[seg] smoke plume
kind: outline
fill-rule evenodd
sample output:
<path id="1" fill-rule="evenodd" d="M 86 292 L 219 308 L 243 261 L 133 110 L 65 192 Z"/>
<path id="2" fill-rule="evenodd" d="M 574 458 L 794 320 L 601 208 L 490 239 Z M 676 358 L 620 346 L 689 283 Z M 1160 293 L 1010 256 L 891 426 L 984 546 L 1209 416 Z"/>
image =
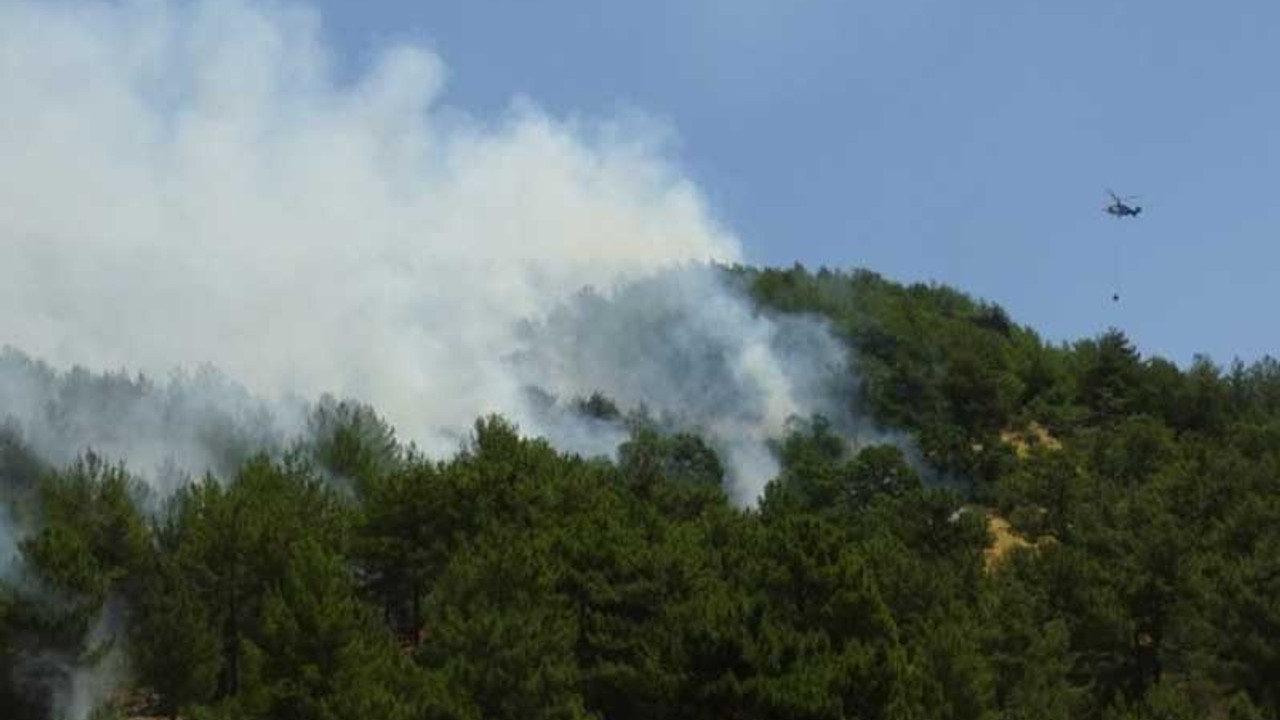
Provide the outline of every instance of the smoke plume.
<path id="1" fill-rule="evenodd" d="M 634 118 L 555 118 L 527 100 L 515 100 L 500 118 L 478 118 L 448 104 L 442 59 L 418 46 L 386 46 L 356 79 L 339 82 L 318 15 L 304 6 L 250 3 L 243 0 L 87 2 L 0 0 L 0 229 L 0 341 L 60 369 L 78 365 L 180 379 L 154 389 L 155 402 L 116 401 L 54 425 L 43 415 L 58 384 L 11 353 L 0 368 L 0 411 L 18 418 L 31 444 L 56 462 L 85 443 L 150 468 L 172 457 L 201 469 L 214 461 L 203 455 L 221 422 L 248 423 L 254 438 L 287 434 L 291 423 L 265 419 L 254 398 L 315 397 L 327 392 L 368 402 L 428 452 L 451 452 L 459 434 L 479 413 L 505 413 L 528 431 L 574 444 L 582 429 L 546 421 L 531 409 L 523 389 L 532 384 L 559 393 L 605 392 L 628 404 L 643 402 L 705 428 L 725 454 L 740 497 L 749 502 L 774 468 L 762 442 L 792 414 L 823 411 L 823 376 L 842 363 L 840 350 L 822 328 L 807 322 L 782 323 L 761 317 L 705 263 L 740 259 L 739 242 L 713 216 L 699 191 L 669 156 L 661 124 Z M 586 285 L 600 289 L 596 301 L 575 294 Z"/>
<path id="2" fill-rule="evenodd" d="M 86 449 L 106 458 L 127 461 L 130 470 L 165 494 L 188 477 L 210 473 L 225 478 L 252 453 L 282 448 L 288 439 L 300 434 L 307 406 L 300 400 L 276 402 L 271 407 L 210 366 L 200 366 L 194 373 L 174 372 L 162 383 L 124 373 L 95 373 L 78 366 L 62 373 L 11 348 L 0 351 L 0 437 L 10 447 L 31 453 L 54 467 L 69 465 Z M 17 463 L 0 461 L 0 473 L 26 474 L 11 466 Z M 1 478 L 15 483 L 17 477 Z"/>
<path id="3" fill-rule="evenodd" d="M 606 294 L 590 289 L 582 291 L 540 321 L 524 324 L 521 334 L 522 353 L 515 358 L 514 366 L 525 381 L 558 396 L 583 396 L 600 389 L 625 408 L 648 407 L 667 414 L 678 427 L 704 433 L 724 458 L 738 499 L 746 505 L 754 501 L 778 468 L 765 443 L 781 431 L 789 417 L 817 412 L 833 418 L 846 418 L 850 389 L 839 384 L 849 379 L 845 349 L 815 320 L 799 317 L 769 318 L 754 312 L 721 274 L 700 266 L 667 271 L 626 285 Z M 614 438 L 576 437 L 566 432 L 562 444 L 585 450 Z"/>

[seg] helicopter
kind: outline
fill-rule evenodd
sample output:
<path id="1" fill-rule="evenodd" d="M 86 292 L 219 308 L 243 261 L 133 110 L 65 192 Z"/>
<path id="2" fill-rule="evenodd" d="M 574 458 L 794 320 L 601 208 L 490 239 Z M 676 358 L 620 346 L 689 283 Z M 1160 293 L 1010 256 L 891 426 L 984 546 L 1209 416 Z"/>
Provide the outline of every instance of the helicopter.
<path id="1" fill-rule="evenodd" d="M 1126 202 L 1137 198 L 1137 196 L 1130 196 L 1122 198 L 1112 191 L 1106 190 L 1112 199 L 1112 203 L 1104 208 L 1105 212 L 1117 217 L 1124 217 L 1128 216 L 1137 217 L 1142 210 L 1141 206 L 1131 206 L 1126 204 Z"/>
<path id="2" fill-rule="evenodd" d="M 1125 204 L 1129 201 L 1135 200 L 1137 196 L 1120 197 L 1113 191 L 1109 189 L 1105 191 L 1110 196 L 1112 203 L 1104 208 L 1105 212 L 1116 217 L 1137 217 L 1141 212 L 1141 206 Z M 1111 298 L 1113 302 L 1120 302 L 1120 296 L 1118 291 L 1112 294 Z"/>

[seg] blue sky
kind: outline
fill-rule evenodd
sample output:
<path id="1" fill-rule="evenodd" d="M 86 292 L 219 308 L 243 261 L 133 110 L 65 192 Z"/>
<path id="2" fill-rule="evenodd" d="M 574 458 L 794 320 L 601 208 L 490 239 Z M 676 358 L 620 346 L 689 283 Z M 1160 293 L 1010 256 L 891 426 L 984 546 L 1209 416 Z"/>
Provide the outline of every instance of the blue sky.
<path id="1" fill-rule="evenodd" d="M 637 109 L 668 122 L 678 136 L 677 161 L 702 186 L 720 220 L 741 238 L 750 263 L 870 268 L 898 281 L 942 281 L 1004 306 L 1052 340 L 1090 336 L 1114 325 L 1126 331 L 1143 352 L 1185 362 L 1200 351 L 1220 362 L 1280 353 L 1280 282 L 1280 2 L 1251 0 L 1216 5 L 1178 0 L 1068 3 L 919 0 L 867 3 L 827 0 L 653 0 L 643 3 L 504 0 L 356 3 L 320 0 L 326 33 L 340 48 L 339 71 L 356 74 L 389 42 L 421 42 L 441 54 L 450 74 L 444 100 L 482 117 L 501 113 L 516 96 L 527 96 L 554 115 L 600 117 Z M 1101 212 L 1106 187 L 1142 196 L 1143 217 L 1118 221 Z"/>

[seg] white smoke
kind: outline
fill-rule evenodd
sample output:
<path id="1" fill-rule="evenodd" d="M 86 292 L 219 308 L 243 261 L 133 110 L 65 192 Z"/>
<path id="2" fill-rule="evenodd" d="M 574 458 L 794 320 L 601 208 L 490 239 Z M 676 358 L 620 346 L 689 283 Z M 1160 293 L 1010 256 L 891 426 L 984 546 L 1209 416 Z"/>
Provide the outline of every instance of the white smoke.
<path id="1" fill-rule="evenodd" d="M 4 580 L 9 574 L 10 568 L 18 562 L 18 539 L 12 518 L 7 507 L 0 505 L 0 580 Z"/>
<path id="2" fill-rule="evenodd" d="M 522 388 L 532 383 L 562 394 L 603 391 L 630 405 L 640 401 L 705 426 L 727 457 L 739 498 L 749 502 L 775 469 L 763 440 L 781 431 L 787 414 L 827 410 L 815 379 L 839 363 L 840 349 L 820 327 L 761 318 L 704 263 L 739 259 L 739 242 L 714 220 L 698 190 L 665 154 L 665 134 L 657 124 L 633 119 L 589 121 L 554 118 L 527 101 L 515 101 L 501 118 L 480 120 L 445 103 L 443 61 L 421 47 L 389 47 L 353 82 L 336 81 L 318 15 L 304 6 L 236 0 L 0 1 L 0 308 L 0 343 L 60 367 L 122 368 L 156 377 L 210 363 L 257 395 L 315 398 L 326 391 L 370 403 L 406 437 L 432 453 L 449 453 L 475 416 L 496 411 L 514 419 L 526 430 L 575 444 L 583 429 L 546 421 L 530 408 Z M 170 393 L 202 408 L 198 413 L 151 402 L 108 440 L 108 453 L 153 466 L 176 444 L 198 454 L 208 414 L 240 417 L 252 403 L 220 399 L 189 383 Z M 596 319 L 571 309 L 575 292 L 587 285 L 602 288 L 614 308 Z M 43 447 L 35 404 L 7 400 L 37 447 Z M 158 432 L 172 416 L 186 418 L 173 432 Z"/>
<path id="3" fill-rule="evenodd" d="M 836 383 L 849 379 L 846 351 L 818 321 L 801 317 L 769 318 L 753 312 L 720 274 L 704 266 L 672 270 L 604 292 L 583 291 L 541 320 L 523 326 L 522 351 L 514 364 L 524 381 L 559 396 L 582 397 L 599 389 L 625 408 L 644 406 L 673 415 L 674 422 L 705 434 L 724 457 L 737 501 L 752 504 L 779 468 L 766 446 L 769 438 L 778 435 L 790 417 L 817 412 L 838 420 L 851 415 L 841 404 L 854 394 Z M 567 436 L 585 450 L 592 442 L 616 443 L 616 438 L 598 434 L 587 438 Z"/>
<path id="4" fill-rule="evenodd" d="M 43 660 L 58 670 L 59 682 L 55 687 L 52 717 L 70 720 L 88 720 L 98 708 L 105 704 L 127 675 L 126 655 L 120 638 L 124 609 L 120 602 L 113 599 L 106 603 L 83 642 L 85 648 L 84 657 L 72 658 L 48 657 Z"/>
<path id="5" fill-rule="evenodd" d="M 499 359 L 510 347 L 512 321 L 548 309 L 567 290 L 658 269 L 676 261 L 737 258 L 738 242 L 711 219 L 697 190 L 664 157 L 653 125 L 560 121 L 519 102 L 502 119 L 486 124 L 441 104 L 441 60 L 419 47 L 387 48 L 369 72 L 349 85 L 334 82 L 316 16 L 300 7 L 268 10 L 238 0 L 199 2 L 54 3 L 4 0 L 0 2 L 0 158 L 0 341 L 60 366 L 125 367 L 155 376 L 208 361 L 258 392 L 342 393 L 370 401 L 411 437 L 427 441 L 436 431 L 482 411 L 511 411 L 519 391 Z"/>
<path id="6" fill-rule="evenodd" d="M 208 473 L 227 478 L 240 462 L 256 452 L 280 449 L 303 431 L 306 406 L 301 400 L 275 403 L 271 408 L 210 366 L 202 366 L 193 373 L 173 372 L 163 383 L 122 373 L 96 373 L 77 367 L 62 373 L 13 349 L 0 349 L 0 432 L 47 463 L 59 468 L 72 463 L 82 452 L 91 451 L 110 460 L 127 460 L 129 470 L 166 494 L 189 477 Z M 4 476 L 7 468 L 0 462 L 0 482 L 18 480 Z"/>
<path id="7" fill-rule="evenodd" d="M 38 697 L 47 692 L 48 717 L 60 720 L 86 720 L 92 717 L 103 717 L 97 712 L 105 707 L 128 673 L 127 660 L 121 638 L 124 616 L 124 606 L 119 600 L 111 599 L 102 607 L 77 651 L 42 651 L 29 656 L 18 666 L 12 679 L 26 691 Z"/>

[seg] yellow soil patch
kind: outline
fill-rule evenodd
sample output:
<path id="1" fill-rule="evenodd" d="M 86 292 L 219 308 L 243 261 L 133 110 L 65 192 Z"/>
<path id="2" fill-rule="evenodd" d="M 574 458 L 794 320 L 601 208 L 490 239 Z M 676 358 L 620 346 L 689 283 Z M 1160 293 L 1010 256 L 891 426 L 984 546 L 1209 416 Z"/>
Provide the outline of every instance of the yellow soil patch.
<path id="1" fill-rule="evenodd" d="M 992 571 L 1005 555 L 1014 548 L 1035 548 L 1036 544 L 1029 541 L 1014 531 L 1008 521 L 1001 517 L 990 513 L 987 517 L 987 527 L 994 540 L 993 545 L 984 551 L 985 568 L 988 572 Z"/>
<path id="2" fill-rule="evenodd" d="M 1061 442 L 1051 434 L 1048 430 L 1038 423 L 1033 421 L 1023 430 L 1008 429 L 1002 430 L 1000 434 L 1001 440 L 1012 447 L 1020 458 L 1029 455 L 1033 446 L 1042 446 L 1052 450 L 1060 450 L 1062 446 Z"/>

